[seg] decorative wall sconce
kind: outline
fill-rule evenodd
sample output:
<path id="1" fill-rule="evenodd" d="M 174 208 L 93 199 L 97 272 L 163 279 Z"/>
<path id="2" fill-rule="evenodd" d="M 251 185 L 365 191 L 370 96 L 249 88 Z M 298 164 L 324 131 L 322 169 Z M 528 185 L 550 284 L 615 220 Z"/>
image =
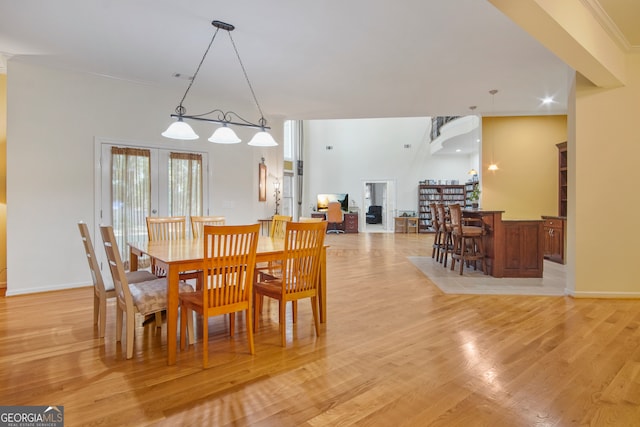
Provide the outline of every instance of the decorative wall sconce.
<path id="1" fill-rule="evenodd" d="M 495 148 L 495 141 L 492 141 L 491 152 L 491 162 L 488 168 L 488 170 L 494 172 L 498 170 L 499 169 L 497 164 L 494 160 Z M 493 89 L 488 92 L 491 94 L 492 98 L 491 105 L 492 103 L 492 111 L 493 113 L 495 108 L 494 105 L 494 101 L 495 95 L 498 91 L 497 89 Z"/>
<path id="2" fill-rule="evenodd" d="M 264 158 L 261 158 L 262 162 L 259 165 L 259 201 L 266 201 L 266 190 L 267 170 L 266 166 L 264 162 Z"/>
<path id="3" fill-rule="evenodd" d="M 278 178 L 275 178 L 274 183 L 273 181 L 274 188 L 275 208 L 275 215 L 279 215 L 280 197 L 280 182 Z"/>

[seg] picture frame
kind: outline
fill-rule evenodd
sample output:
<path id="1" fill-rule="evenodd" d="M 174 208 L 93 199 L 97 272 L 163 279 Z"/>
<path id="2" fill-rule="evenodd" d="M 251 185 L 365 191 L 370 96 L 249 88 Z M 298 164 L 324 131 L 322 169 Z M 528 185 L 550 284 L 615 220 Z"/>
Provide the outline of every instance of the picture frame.
<path id="1" fill-rule="evenodd" d="M 266 184 L 267 176 L 267 169 L 265 163 L 259 163 L 259 189 L 258 200 L 262 202 L 266 201 L 267 195 L 266 197 L 266 192 L 267 182 Z"/>

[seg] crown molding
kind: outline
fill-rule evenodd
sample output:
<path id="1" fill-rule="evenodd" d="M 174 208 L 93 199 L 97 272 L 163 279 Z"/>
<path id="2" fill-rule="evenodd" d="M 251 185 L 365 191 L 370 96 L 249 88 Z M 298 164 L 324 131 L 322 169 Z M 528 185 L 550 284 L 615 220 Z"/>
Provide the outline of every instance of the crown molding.
<path id="1" fill-rule="evenodd" d="M 620 29 L 602 7 L 598 0 L 580 0 L 581 3 L 589 10 L 596 20 L 611 37 L 623 50 L 629 53 L 640 53 L 640 45 L 632 45 Z"/>
<path id="2" fill-rule="evenodd" d="M 4 52 L 0 52 L 0 74 L 7 74 L 7 62 L 8 60 L 12 55 L 9 54 Z"/>

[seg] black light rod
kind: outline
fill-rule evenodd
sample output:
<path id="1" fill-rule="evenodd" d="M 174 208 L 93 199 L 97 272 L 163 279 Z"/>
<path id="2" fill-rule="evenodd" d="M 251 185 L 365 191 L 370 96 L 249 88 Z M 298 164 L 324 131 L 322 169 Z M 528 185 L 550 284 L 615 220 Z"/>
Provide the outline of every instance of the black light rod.
<path id="1" fill-rule="evenodd" d="M 181 116 L 177 114 L 171 114 L 171 117 L 178 118 L 186 119 L 203 121 L 216 123 L 247 127 L 269 130 L 272 128 L 268 126 L 263 126 L 256 124 L 248 123 L 244 123 L 229 121 L 213 119 L 184 115 Z"/>

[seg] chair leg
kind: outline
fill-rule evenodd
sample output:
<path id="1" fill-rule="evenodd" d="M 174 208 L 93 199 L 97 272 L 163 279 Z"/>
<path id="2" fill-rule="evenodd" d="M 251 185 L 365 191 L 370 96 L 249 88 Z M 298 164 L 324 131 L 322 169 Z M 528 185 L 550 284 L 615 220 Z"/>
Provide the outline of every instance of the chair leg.
<path id="1" fill-rule="evenodd" d="M 233 337 L 235 333 L 235 320 L 236 316 L 235 311 L 234 313 L 230 313 L 228 314 L 229 318 L 230 328 L 230 336 Z"/>
<path id="2" fill-rule="evenodd" d="M 97 313 L 98 317 L 98 330 L 100 338 L 104 338 L 105 334 L 106 324 L 106 299 L 102 298 L 97 298 L 98 305 L 97 310 L 98 310 L 96 314 L 96 309 L 95 304 L 94 306 L 94 318 Z M 97 301 L 94 298 L 94 304 Z"/>
<path id="3" fill-rule="evenodd" d="M 459 274 L 462 275 L 464 266 L 466 252 L 467 250 L 466 245 L 467 239 L 461 236 L 460 241 L 461 241 L 460 248 L 460 255 L 459 264 L 460 262 Z"/>
<path id="4" fill-rule="evenodd" d="M 317 297 L 310 297 L 313 315 L 316 334 L 316 336 L 320 336 L 319 320 L 318 311 L 318 301 Z"/>
<path id="5" fill-rule="evenodd" d="M 286 347 L 286 300 L 279 300 L 279 322 L 281 337 L 281 343 L 282 347 Z"/>
<path id="6" fill-rule="evenodd" d="M 203 345 L 202 349 L 203 353 L 203 368 L 207 368 L 208 364 L 208 351 L 209 353 L 208 344 L 208 317 L 204 311 L 203 313 L 202 325 L 203 335 Z"/>
<path id="7" fill-rule="evenodd" d="M 452 247 L 451 266 L 450 268 L 452 272 L 455 268 L 455 260 L 456 260 L 455 256 L 458 252 L 460 244 L 457 235 L 456 237 L 452 236 Z M 462 262 L 461 258 L 459 262 Z M 446 263 L 445 266 L 446 268 Z"/>
<path id="8" fill-rule="evenodd" d="M 443 265 L 445 269 L 447 266 L 447 258 L 450 251 L 452 254 L 452 263 L 454 262 L 453 255 L 453 254 L 455 250 L 455 243 L 453 239 L 453 237 L 451 233 L 445 233 L 445 240 L 443 252 L 444 252 L 443 257 Z"/>
<path id="9" fill-rule="evenodd" d="M 126 316 L 126 358 L 130 360 L 133 356 L 134 337 L 135 329 L 135 316 L 132 312 L 130 316 L 129 312 Z"/>
<path id="10" fill-rule="evenodd" d="M 94 291 L 94 310 L 93 312 L 94 324 L 98 324 L 99 316 L 100 302 L 101 302 L 99 297 Z"/>
<path id="11" fill-rule="evenodd" d="M 116 314 L 116 342 L 121 342 L 122 333 L 123 325 L 123 319 L 124 313 L 122 309 L 118 306 Z"/>
<path id="12" fill-rule="evenodd" d="M 293 323 L 296 323 L 297 321 L 297 302 L 298 301 L 294 300 L 292 302 L 291 300 L 292 306 L 292 317 Z"/>
<path id="13" fill-rule="evenodd" d="M 188 309 L 184 306 L 180 306 L 180 349 L 183 350 L 186 348 L 187 340 L 188 338 L 188 344 L 191 344 L 195 342 L 194 330 L 193 323 L 193 316 L 192 311 Z"/>
<path id="14" fill-rule="evenodd" d="M 442 243 L 441 242 L 441 233 L 440 231 L 436 231 L 434 236 L 434 240 L 432 252 L 432 258 L 434 258 L 438 260 L 440 257 L 440 252 Z"/>
<path id="15" fill-rule="evenodd" d="M 188 337 L 189 343 L 195 343 L 195 333 L 193 319 L 193 312 L 187 310 L 186 317 L 187 315 L 187 325 Z"/>
<path id="16" fill-rule="evenodd" d="M 156 328 L 161 328 L 162 326 L 162 311 L 159 311 L 155 313 L 155 324 Z"/>
<path id="17" fill-rule="evenodd" d="M 246 311 L 245 318 L 246 316 L 246 325 L 250 354 L 254 355 L 255 353 L 254 339 L 253 334 L 253 330 L 252 311 L 251 306 L 249 306 Z"/>
<path id="18" fill-rule="evenodd" d="M 253 325 L 253 332 L 257 331 L 258 326 L 258 322 L 260 311 L 260 306 L 259 308 L 260 302 L 260 298 L 255 291 L 253 295 L 253 299 L 254 305 L 253 303 L 254 308 Z"/>

